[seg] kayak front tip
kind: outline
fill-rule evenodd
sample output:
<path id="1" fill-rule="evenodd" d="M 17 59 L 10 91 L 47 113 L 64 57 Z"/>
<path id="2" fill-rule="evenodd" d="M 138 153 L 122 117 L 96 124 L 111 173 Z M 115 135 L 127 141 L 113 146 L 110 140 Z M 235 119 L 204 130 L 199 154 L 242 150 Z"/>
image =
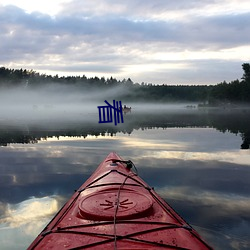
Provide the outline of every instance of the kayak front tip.
<path id="1" fill-rule="evenodd" d="M 28 249 L 108 249 L 190 249 L 194 250 L 203 249 L 212 249 L 190 225 L 165 201 L 144 181 L 138 176 L 137 171 L 132 161 L 128 160 L 123 160 L 116 152 L 111 152 L 101 163 L 90 177 L 74 194 L 71 198 L 37 237 Z"/>

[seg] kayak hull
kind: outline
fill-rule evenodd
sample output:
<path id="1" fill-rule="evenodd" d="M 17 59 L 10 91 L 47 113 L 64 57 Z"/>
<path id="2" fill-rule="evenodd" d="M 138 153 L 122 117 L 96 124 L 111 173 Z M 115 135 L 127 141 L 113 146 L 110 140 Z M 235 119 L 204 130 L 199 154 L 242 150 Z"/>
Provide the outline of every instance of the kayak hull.
<path id="1" fill-rule="evenodd" d="M 76 192 L 32 243 L 28 249 L 131 249 L 212 249 L 188 223 L 175 212 L 171 206 L 167 203 L 145 182 L 131 169 L 133 165 L 131 161 L 125 161 L 115 153 L 110 153 L 91 176 Z"/>

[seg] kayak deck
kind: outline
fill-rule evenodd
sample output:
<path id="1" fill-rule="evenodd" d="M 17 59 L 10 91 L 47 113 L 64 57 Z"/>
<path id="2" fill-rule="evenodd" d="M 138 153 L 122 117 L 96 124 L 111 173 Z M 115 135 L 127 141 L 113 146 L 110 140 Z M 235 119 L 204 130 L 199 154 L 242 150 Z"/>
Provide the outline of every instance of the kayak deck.
<path id="1" fill-rule="evenodd" d="M 38 236 L 28 249 L 131 249 L 213 249 L 203 241 L 197 232 L 175 212 L 171 206 L 167 203 L 131 169 L 134 164 L 130 161 L 125 161 L 119 157 L 116 153 L 110 153 L 93 174 L 74 194 L 72 197 Z"/>

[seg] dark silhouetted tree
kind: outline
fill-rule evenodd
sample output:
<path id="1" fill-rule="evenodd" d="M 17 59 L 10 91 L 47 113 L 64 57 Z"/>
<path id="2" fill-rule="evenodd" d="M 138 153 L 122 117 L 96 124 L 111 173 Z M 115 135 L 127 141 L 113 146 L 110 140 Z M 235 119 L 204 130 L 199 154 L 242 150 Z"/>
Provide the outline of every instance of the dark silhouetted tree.
<path id="1" fill-rule="evenodd" d="M 245 63 L 241 65 L 243 66 L 242 67 L 244 72 L 243 77 L 242 76 L 243 81 L 248 82 L 250 82 L 250 64 L 249 63 Z"/>

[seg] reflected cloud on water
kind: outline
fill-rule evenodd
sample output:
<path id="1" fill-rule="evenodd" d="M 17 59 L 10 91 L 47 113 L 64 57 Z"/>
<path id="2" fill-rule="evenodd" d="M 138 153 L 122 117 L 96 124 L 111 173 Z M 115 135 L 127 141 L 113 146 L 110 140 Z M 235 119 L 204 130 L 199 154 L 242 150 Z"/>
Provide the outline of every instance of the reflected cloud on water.
<path id="1" fill-rule="evenodd" d="M 13 228 L 18 227 L 29 224 L 34 224 L 36 221 L 39 222 L 44 218 L 52 215 L 56 212 L 57 212 L 60 207 L 58 206 L 58 202 L 56 198 L 57 197 L 48 197 L 36 198 L 34 197 L 17 204 L 7 204 L 7 205 L 4 210 L 5 215 L 4 218 L 0 218 L 0 223 L 1 223 L 8 226 Z M 27 228 L 26 226 L 25 233 L 29 234 L 33 234 L 32 230 L 31 232 L 28 226 Z"/>
<path id="2" fill-rule="evenodd" d="M 60 208 L 62 204 L 61 204 L 60 200 L 62 200 L 60 197 L 53 196 L 49 197 L 36 198 L 34 197 L 16 204 L 2 204 L 0 209 L 1 213 L 0 222 L 0 235 L 1 249 L 24 249 L 24 247 L 29 245 L 32 240 L 37 236 L 37 233 L 43 229 L 47 223 L 54 215 Z"/>

